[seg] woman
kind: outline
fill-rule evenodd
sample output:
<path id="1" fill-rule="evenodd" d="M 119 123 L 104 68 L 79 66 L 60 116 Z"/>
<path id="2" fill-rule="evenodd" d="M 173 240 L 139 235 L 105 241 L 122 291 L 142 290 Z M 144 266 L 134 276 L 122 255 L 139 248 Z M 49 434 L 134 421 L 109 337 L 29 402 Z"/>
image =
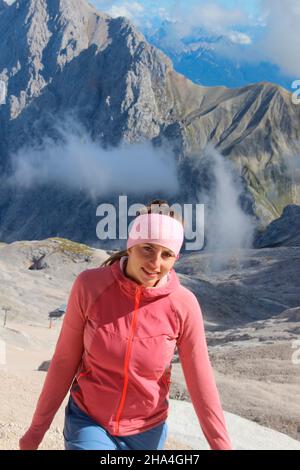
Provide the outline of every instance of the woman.
<path id="1" fill-rule="evenodd" d="M 150 203 L 144 213 L 139 213 L 132 224 L 127 242 L 127 250 L 119 252 L 112 256 L 99 268 L 86 270 L 77 276 L 72 287 L 62 328 L 30 428 L 20 440 L 20 450 L 37 449 L 71 385 L 68 404 L 65 410 L 64 438 L 66 450 L 110 450 L 163 449 L 167 434 L 168 404 L 172 357 L 177 346 L 188 390 L 203 431 L 211 449 L 228 450 L 232 448 L 226 429 L 223 413 L 208 354 L 201 310 L 197 300 L 193 293 L 181 285 L 173 268 L 184 239 L 184 229 L 178 215 L 170 210 L 166 201 L 155 200 Z"/>

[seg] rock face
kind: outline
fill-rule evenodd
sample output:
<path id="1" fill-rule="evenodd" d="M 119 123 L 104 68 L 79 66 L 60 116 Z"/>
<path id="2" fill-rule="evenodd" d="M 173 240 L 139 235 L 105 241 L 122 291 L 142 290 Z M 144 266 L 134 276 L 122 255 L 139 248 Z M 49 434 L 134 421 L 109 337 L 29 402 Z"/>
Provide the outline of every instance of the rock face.
<path id="1" fill-rule="evenodd" d="M 164 114 L 168 112 L 164 88 L 167 69 L 171 69 L 171 62 L 163 53 L 147 44 L 141 34 L 124 18 L 113 19 L 96 11 L 90 4 L 83 0 L 20 0 L 10 7 L 0 24 L 0 30 L 5 38 L 0 56 L 0 78 L 7 82 L 9 99 L 3 117 L 8 125 L 8 134 L 7 138 L 10 150 L 16 148 L 28 139 L 37 137 L 47 130 L 47 125 L 52 125 L 45 119 L 36 130 L 37 135 L 32 136 L 32 127 L 28 124 L 37 118 L 45 110 L 55 113 L 75 109 L 95 139 L 102 137 L 102 142 L 116 143 L 124 137 L 132 141 L 144 135 L 149 138 L 159 135 L 159 125 Z M 22 141 L 13 142 L 12 136 L 17 128 L 22 134 Z M 18 33 L 12 36 L 9 32 L 12 24 Z"/>
<path id="2" fill-rule="evenodd" d="M 238 251 L 234 254 L 220 253 L 216 255 L 208 253 L 195 253 L 182 256 L 175 264 L 176 270 L 179 274 L 181 283 L 194 292 L 202 306 L 204 313 L 209 311 L 209 323 L 206 329 L 214 331 L 216 325 L 225 325 L 227 330 L 233 329 L 237 340 L 246 341 L 245 335 L 250 333 L 243 328 L 247 323 L 266 320 L 281 314 L 286 310 L 299 307 L 300 303 L 299 279 L 300 273 L 300 246 L 282 247 L 245 250 Z M 237 327 L 241 327 L 241 331 L 237 332 Z"/>
<path id="3" fill-rule="evenodd" d="M 232 90 L 221 87 L 200 87 L 174 71 L 170 60 L 160 51 L 147 43 L 145 39 L 126 18 L 113 19 L 99 12 L 85 0 L 17 0 L 14 4 L 4 10 L 0 17 L 0 34 L 3 39 L 0 55 L 0 81 L 4 82 L 7 90 L 6 103 L 0 106 L 0 172 L 11 172 L 10 155 L 25 145 L 40 144 L 45 136 L 57 140 L 62 138 L 55 126 L 58 117 L 72 112 L 93 138 L 103 146 L 116 145 L 122 141 L 134 142 L 147 139 L 158 145 L 167 139 L 175 151 L 182 188 L 181 198 L 188 202 L 195 202 L 197 190 L 203 186 L 203 163 L 201 153 L 209 142 L 228 159 L 232 160 L 243 180 L 246 192 L 251 196 L 254 211 L 264 224 L 279 216 L 287 203 L 300 203 L 299 184 L 289 169 L 292 156 L 299 152 L 299 137 L 300 107 L 292 104 L 291 94 L 282 88 L 268 83 L 262 83 Z M 41 222 L 37 214 L 49 212 L 47 204 L 56 205 L 60 201 L 61 217 L 56 226 L 63 227 L 68 214 L 63 189 L 45 189 L 42 197 L 35 197 L 42 192 L 35 190 L 25 196 L 5 188 L 5 179 L 1 189 L 0 232 L 1 239 L 41 238 L 59 233 L 56 227 L 49 234 L 50 223 Z M 72 225 L 79 228 L 74 240 L 86 241 L 85 222 L 75 218 Z M 96 212 L 80 199 L 82 210 Z M 72 238 L 72 234 L 62 228 L 59 235 Z"/>
<path id="4" fill-rule="evenodd" d="M 287 205 L 280 218 L 275 220 L 267 227 L 265 231 L 256 237 L 255 243 L 255 247 L 260 248 L 283 246 L 300 246 L 300 206 L 296 205 Z"/>

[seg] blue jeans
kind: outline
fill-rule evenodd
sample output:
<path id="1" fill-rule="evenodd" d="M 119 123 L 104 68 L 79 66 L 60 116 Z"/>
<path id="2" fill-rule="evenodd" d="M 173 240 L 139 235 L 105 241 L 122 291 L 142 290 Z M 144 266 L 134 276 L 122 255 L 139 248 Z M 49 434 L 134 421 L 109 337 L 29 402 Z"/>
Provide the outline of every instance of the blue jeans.
<path id="1" fill-rule="evenodd" d="M 79 408 L 74 401 L 70 394 L 68 403 L 65 409 L 65 418 L 63 434 L 64 436 L 65 450 L 163 450 L 167 436 L 168 426 L 166 421 L 147 431 L 127 436 L 112 436 L 102 427 Z"/>

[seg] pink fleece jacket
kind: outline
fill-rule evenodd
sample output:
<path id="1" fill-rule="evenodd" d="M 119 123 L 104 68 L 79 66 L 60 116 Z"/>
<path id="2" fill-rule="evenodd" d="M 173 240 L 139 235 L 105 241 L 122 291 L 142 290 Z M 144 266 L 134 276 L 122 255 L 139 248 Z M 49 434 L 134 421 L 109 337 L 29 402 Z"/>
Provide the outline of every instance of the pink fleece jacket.
<path id="1" fill-rule="evenodd" d="M 168 403 L 173 353 L 177 347 L 188 390 L 202 429 L 211 449 L 222 450 L 232 449 L 208 353 L 201 310 L 196 296 L 181 284 L 173 268 L 155 288 L 142 286 L 125 276 L 123 271 L 124 259 L 109 266 L 86 270 L 77 276 L 71 289 L 66 312 L 54 354 L 29 428 L 19 442 L 22 450 L 37 449 L 69 390 L 77 405 L 111 434 L 117 436 L 129 435 L 148 430 L 166 420 L 168 413 Z"/>

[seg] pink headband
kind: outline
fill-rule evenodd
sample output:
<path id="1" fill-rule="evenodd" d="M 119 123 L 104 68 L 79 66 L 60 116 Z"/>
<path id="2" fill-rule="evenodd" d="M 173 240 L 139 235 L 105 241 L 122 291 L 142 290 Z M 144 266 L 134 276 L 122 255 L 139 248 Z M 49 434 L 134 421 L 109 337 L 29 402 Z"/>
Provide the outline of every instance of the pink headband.
<path id="1" fill-rule="evenodd" d="M 133 222 L 129 234 L 127 242 L 127 249 L 135 245 L 143 243 L 154 243 L 166 247 L 173 251 L 178 259 L 180 250 L 184 239 L 184 229 L 181 223 L 173 218 L 167 215 L 155 213 L 149 214 L 142 214 L 136 217 Z"/>

